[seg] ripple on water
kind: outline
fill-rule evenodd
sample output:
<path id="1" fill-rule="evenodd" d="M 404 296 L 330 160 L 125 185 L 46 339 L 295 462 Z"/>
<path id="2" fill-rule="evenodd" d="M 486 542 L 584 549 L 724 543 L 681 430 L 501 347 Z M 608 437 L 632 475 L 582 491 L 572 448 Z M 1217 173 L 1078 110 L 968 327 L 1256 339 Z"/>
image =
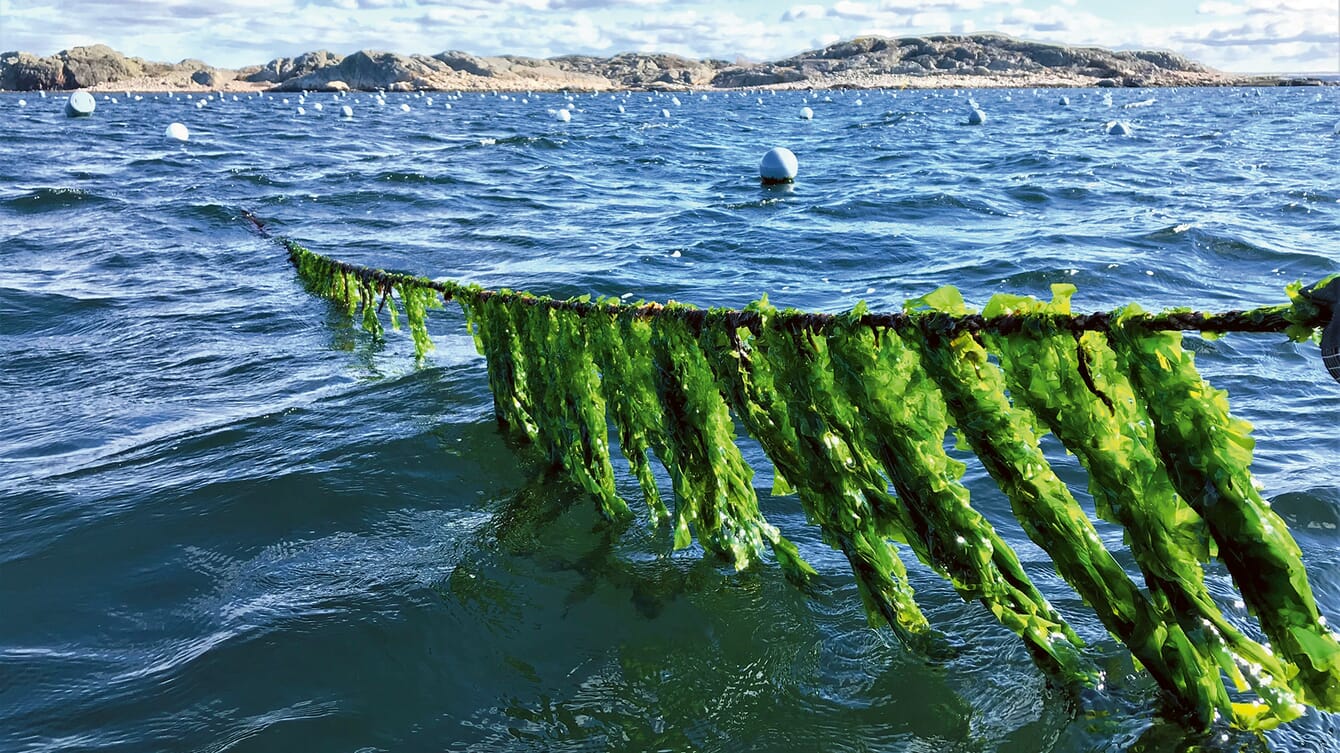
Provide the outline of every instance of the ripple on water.
<path id="1" fill-rule="evenodd" d="M 1182 745 L 1177 727 L 1151 719 L 1152 689 L 1023 533 L 975 460 L 965 481 L 1049 598 L 1073 620 L 1112 682 L 1074 702 L 1045 684 L 1016 638 L 921 565 L 911 564 L 914 587 L 950 650 L 929 663 L 868 628 L 845 559 L 820 540 L 794 498 L 763 498 L 764 509 L 821 573 L 813 599 L 797 593 L 772 567 L 735 575 L 691 549 L 670 553 L 668 532 L 640 520 L 612 533 L 577 490 L 548 476 L 495 429 L 485 373 L 457 311 L 429 319 L 439 349 L 417 366 L 404 332 L 376 341 L 301 290 L 284 255 L 238 220 L 245 209 L 315 250 L 378 266 L 564 296 L 586 293 L 737 306 L 766 292 L 780 303 L 833 312 L 864 298 L 885 309 L 949 283 L 979 306 L 997 289 L 1048 296 L 1051 282 L 1077 282 L 1076 308 L 1245 307 L 1281 301 L 1284 282 L 1333 274 L 1339 172 L 1314 93 L 1278 90 L 1245 100 L 1220 90 L 1159 90 L 1156 105 L 1140 108 L 1136 139 L 1110 140 L 1099 127 L 1113 116 L 1096 91 L 1072 91 L 1070 108 L 1025 90 L 970 93 L 991 115 L 983 128 L 961 127 L 965 99 L 946 92 L 842 92 L 691 98 L 662 119 L 670 98 L 451 97 L 452 110 L 393 93 L 383 109 L 356 95 L 353 121 L 294 114 L 294 98 L 212 102 L 202 110 L 181 96 L 99 107 L 98 117 L 76 124 L 32 102 L 0 144 L 0 389 L 9 400 L 0 448 L 0 594 L 9 615 L 0 634 L 0 748 L 595 750 L 1164 750 Z M 1203 371 L 1256 427 L 1257 474 L 1275 508 L 1294 527 L 1324 613 L 1340 620 L 1334 437 L 1340 403 L 1313 347 L 1242 335 L 1212 342 L 1186 337 Z M 1272 748 L 1337 752 L 1335 715 L 1314 713 L 1265 737 Z M 775 190 L 757 185 L 758 157 L 785 144 L 802 162 L 798 183 Z M 1211 568 L 1211 591 L 1245 623 L 1223 571 Z M 1256 737 L 1201 740 L 1204 750 L 1262 750 Z M 166 143 L 162 127 L 176 120 L 192 128 L 191 142 Z M 1085 500 L 1081 469 L 1061 458 L 1062 472 Z M 746 446 L 765 488 L 770 472 L 756 447 Z M 620 488 L 637 501 L 636 486 L 617 461 Z M 556 123 L 546 111 L 571 104 L 572 122 Z M 1103 527 L 1104 540 L 1121 551 L 1121 532 Z M 815 120 L 796 118 L 804 98 Z"/>

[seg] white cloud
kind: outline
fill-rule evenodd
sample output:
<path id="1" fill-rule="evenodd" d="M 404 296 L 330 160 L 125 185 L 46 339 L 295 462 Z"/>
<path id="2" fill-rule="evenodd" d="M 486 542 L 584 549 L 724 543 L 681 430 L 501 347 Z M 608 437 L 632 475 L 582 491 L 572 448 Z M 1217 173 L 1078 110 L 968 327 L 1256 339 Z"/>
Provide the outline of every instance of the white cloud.
<path id="1" fill-rule="evenodd" d="M 1175 23 L 1076 0 L 800 0 L 779 10 L 766 0 L 744 0 L 728 5 L 706 0 L 378 0 L 60 0 L 1 0 L 6 6 L 0 46 L 48 54 L 72 45 L 103 42 L 130 54 L 167 61 L 194 55 L 217 65 L 240 66 L 322 47 L 344 53 L 363 48 L 432 53 L 450 48 L 486 55 L 508 53 L 536 56 L 576 53 L 604 55 L 634 50 L 671 52 L 690 57 L 777 59 L 839 40 L 864 35 L 902 36 L 941 32 L 970 33 L 979 28 L 1042 41 L 1123 48 L 1148 47 L 1170 49 L 1227 70 L 1340 70 L 1340 23 L 1336 0 L 1207 0 L 1180 10 Z"/>

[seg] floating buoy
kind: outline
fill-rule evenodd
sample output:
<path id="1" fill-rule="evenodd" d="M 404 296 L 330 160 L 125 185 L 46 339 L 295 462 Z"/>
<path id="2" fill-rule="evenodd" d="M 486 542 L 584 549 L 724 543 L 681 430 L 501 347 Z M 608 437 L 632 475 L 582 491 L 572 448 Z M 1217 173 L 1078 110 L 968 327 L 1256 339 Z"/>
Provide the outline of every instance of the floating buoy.
<path id="1" fill-rule="evenodd" d="M 801 108 L 800 113 L 800 118 L 807 120 L 811 120 L 814 115 L 813 111 L 810 107 L 806 106 Z"/>
<path id="2" fill-rule="evenodd" d="M 1130 136 L 1133 132 L 1131 126 L 1125 122 L 1113 120 L 1106 123 L 1104 127 L 1105 132 L 1109 135 L 1118 136 Z"/>
<path id="3" fill-rule="evenodd" d="M 184 142 L 189 139 L 189 131 L 187 127 L 181 123 L 177 122 L 173 122 L 165 129 L 165 136 L 176 140 Z"/>
<path id="4" fill-rule="evenodd" d="M 304 107 L 300 106 L 298 106 L 296 111 L 297 115 L 301 116 L 306 114 L 306 111 Z"/>
<path id="5" fill-rule="evenodd" d="M 672 97 L 672 104 L 676 106 L 681 106 L 681 102 L 677 96 L 673 96 L 675 97 Z"/>
<path id="6" fill-rule="evenodd" d="M 318 102 L 316 102 L 313 106 L 316 111 L 322 111 L 323 107 L 322 103 Z"/>
<path id="7" fill-rule="evenodd" d="M 1061 107 L 1066 107 L 1070 105 L 1070 99 L 1066 96 L 1061 96 L 1058 103 Z"/>
<path id="8" fill-rule="evenodd" d="M 670 110 L 662 108 L 661 113 L 664 118 L 668 118 L 671 116 L 669 111 Z"/>
<path id="9" fill-rule="evenodd" d="M 27 103 L 25 99 L 19 99 L 17 103 L 19 107 L 26 107 Z"/>
<path id="10" fill-rule="evenodd" d="M 400 106 L 401 111 L 405 112 L 409 112 L 411 109 L 410 105 L 406 103 L 402 103 Z"/>
<path id="11" fill-rule="evenodd" d="M 343 118 L 347 119 L 351 119 L 353 116 L 353 111 L 351 107 L 347 105 L 343 105 L 341 109 L 341 113 Z"/>
<path id="12" fill-rule="evenodd" d="M 569 122 L 571 119 L 571 114 L 569 110 L 565 109 L 559 109 L 555 115 L 556 119 L 561 122 Z"/>
<path id="13" fill-rule="evenodd" d="M 763 184 L 768 185 L 793 182 L 798 170 L 798 160 L 790 150 L 782 147 L 776 147 L 766 152 L 762 159 L 759 168 L 760 177 Z"/>
<path id="14" fill-rule="evenodd" d="M 986 114 L 979 108 L 974 107 L 970 109 L 967 121 L 968 125 L 980 125 L 984 123 L 986 119 Z"/>
<path id="15" fill-rule="evenodd" d="M 93 96 L 85 91 L 76 91 L 70 95 L 65 106 L 65 112 L 68 117 L 86 117 L 92 115 L 96 107 L 96 102 Z"/>
<path id="16" fill-rule="evenodd" d="M 619 105 L 618 108 L 618 112 L 621 113 L 625 113 L 625 108 L 623 105 Z"/>

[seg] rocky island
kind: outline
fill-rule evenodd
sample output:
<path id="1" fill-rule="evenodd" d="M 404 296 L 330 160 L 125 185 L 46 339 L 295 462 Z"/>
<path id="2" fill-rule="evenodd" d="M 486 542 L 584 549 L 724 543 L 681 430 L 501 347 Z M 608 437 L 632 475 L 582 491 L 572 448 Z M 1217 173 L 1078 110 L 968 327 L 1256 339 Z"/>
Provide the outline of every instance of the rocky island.
<path id="1" fill-rule="evenodd" d="M 454 50 L 431 55 L 360 51 L 345 56 L 323 50 L 236 69 L 216 68 L 193 58 L 176 63 L 158 63 L 124 55 L 104 45 L 77 47 L 44 57 L 22 52 L 0 53 L 0 90 L 117 90 L 330 91 L 507 90 L 521 91 L 785 88 L 913 88 L 1038 86 L 1195 86 L 1317 84 L 1315 80 L 1228 74 L 1167 51 L 1123 51 L 1032 42 L 997 34 L 941 35 L 895 38 L 861 37 L 772 62 L 694 60 L 670 54 L 625 53 L 606 58 L 572 55 L 543 59 L 507 55 L 484 57 Z"/>

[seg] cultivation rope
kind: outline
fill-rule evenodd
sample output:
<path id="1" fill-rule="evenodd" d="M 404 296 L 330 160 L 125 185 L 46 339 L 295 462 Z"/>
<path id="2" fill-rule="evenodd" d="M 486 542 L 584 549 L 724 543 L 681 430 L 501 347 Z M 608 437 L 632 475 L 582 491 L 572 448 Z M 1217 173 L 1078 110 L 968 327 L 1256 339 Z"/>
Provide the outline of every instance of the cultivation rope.
<path id="1" fill-rule="evenodd" d="M 805 586 L 816 573 L 761 512 L 750 467 L 736 445 L 737 420 L 775 465 L 775 493 L 795 493 L 825 541 L 848 558 L 868 615 L 915 649 L 932 645 L 936 634 L 917 603 L 897 543 L 948 580 L 964 599 L 978 601 L 1022 640 L 1044 671 L 1084 683 L 1102 681 L 1081 640 L 1035 586 L 1006 540 L 972 505 L 962 464 L 944 450 L 950 430 L 972 451 L 1006 496 L 1023 531 L 1049 554 L 1059 572 L 1161 687 L 1170 708 L 1198 729 L 1223 718 L 1242 728 L 1262 728 L 1301 716 L 1308 705 L 1340 712 L 1340 640 L 1318 612 L 1297 545 L 1250 478 L 1250 426 L 1229 414 L 1226 395 L 1200 378 L 1177 330 L 1285 332 L 1298 341 L 1320 334 L 1328 367 L 1336 377 L 1335 277 L 1306 289 L 1289 286 L 1289 304 L 1218 314 L 1184 311 L 1145 314 L 1133 306 L 1108 314 L 1072 315 L 1069 285 L 1053 285 L 1053 301 L 997 294 L 981 314 L 970 313 L 956 290 L 944 287 L 891 315 L 858 309 L 837 316 L 776 309 L 763 300 L 739 311 L 580 298 L 565 301 L 354 266 L 313 253 L 291 240 L 278 238 L 311 291 L 335 302 L 374 336 L 383 336 L 382 313 L 397 327 L 403 315 L 419 356 L 431 348 L 425 311 L 455 300 L 486 362 L 497 417 L 589 493 L 607 519 L 626 518 L 630 507 L 616 492 L 608 436 L 611 423 L 654 520 L 670 520 L 676 549 L 694 541 L 742 570 L 771 555 L 791 581 Z M 1090 518 L 1048 463 L 1037 440 L 1050 431 L 1081 461 L 1099 517 L 1122 527 L 1143 579 L 1138 585 L 1103 544 Z M 1204 563 L 1215 556 L 1223 562 L 1269 643 L 1255 641 L 1224 616 L 1205 585 Z M 661 462 L 674 486 L 673 506 L 661 499 L 651 458 Z"/>

